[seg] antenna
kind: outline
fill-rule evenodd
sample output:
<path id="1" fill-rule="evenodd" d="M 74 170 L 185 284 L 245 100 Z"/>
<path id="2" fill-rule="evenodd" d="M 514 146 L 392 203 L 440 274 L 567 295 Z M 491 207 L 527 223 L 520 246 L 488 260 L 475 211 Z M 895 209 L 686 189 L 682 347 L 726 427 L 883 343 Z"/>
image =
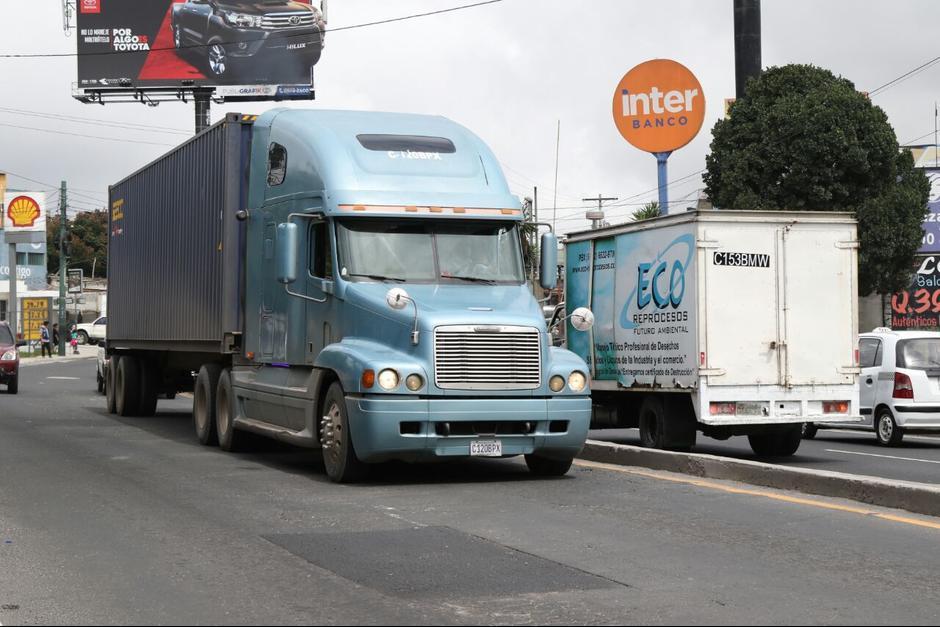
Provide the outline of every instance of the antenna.
<path id="1" fill-rule="evenodd" d="M 75 4 L 76 0 L 62 0 L 63 28 L 65 36 L 69 36 L 73 27 L 72 23 L 75 12 Z"/>

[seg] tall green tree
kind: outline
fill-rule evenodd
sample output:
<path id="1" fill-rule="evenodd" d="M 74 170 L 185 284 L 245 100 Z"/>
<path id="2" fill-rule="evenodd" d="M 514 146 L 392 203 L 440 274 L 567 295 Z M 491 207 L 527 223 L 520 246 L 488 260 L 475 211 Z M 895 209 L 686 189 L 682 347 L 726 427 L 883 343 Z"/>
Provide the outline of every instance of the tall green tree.
<path id="1" fill-rule="evenodd" d="M 636 210 L 631 214 L 634 221 L 641 221 L 655 218 L 660 216 L 660 209 L 658 201 L 647 202 L 643 207 Z"/>
<path id="2" fill-rule="evenodd" d="M 910 156 L 900 152 L 898 141 L 884 111 L 855 89 L 853 82 L 811 65 L 790 65 L 769 69 L 748 84 L 745 96 L 732 105 L 729 118 L 716 122 L 704 177 L 708 197 L 716 207 L 728 209 L 844 211 L 856 212 L 859 221 L 860 255 L 860 294 L 900 290 L 909 280 L 914 253 L 919 246 L 930 186 L 924 173 L 914 168 Z"/>
<path id="3" fill-rule="evenodd" d="M 69 255 L 68 268 L 82 268 L 86 277 L 91 277 L 93 268 L 95 277 L 107 277 L 108 214 L 104 210 L 80 212 L 74 219 L 66 221 L 70 236 L 68 242 Z M 58 244 L 60 217 L 51 215 L 47 222 L 47 267 L 50 274 L 58 273 L 60 265 Z"/>

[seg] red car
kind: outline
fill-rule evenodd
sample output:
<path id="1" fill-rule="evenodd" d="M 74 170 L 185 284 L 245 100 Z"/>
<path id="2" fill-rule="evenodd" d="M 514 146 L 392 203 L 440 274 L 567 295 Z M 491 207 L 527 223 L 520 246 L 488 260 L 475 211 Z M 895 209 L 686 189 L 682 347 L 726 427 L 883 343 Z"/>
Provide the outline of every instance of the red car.
<path id="1" fill-rule="evenodd" d="M 18 383 L 19 361 L 18 347 L 25 345 L 23 341 L 17 342 L 7 322 L 0 322 L 0 384 L 6 384 L 8 394 L 16 394 L 18 390 Z"/>

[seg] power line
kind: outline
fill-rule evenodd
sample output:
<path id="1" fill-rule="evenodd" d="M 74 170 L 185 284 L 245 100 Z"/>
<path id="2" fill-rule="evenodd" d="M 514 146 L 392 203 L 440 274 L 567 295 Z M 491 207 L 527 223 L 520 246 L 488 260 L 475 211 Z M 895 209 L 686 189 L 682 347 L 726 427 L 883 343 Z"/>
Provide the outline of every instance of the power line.
<path id="1" fill-rule="evenodd" d="M 0 112 L 9 114 L 49 119 L 60 121 L 68 121 L 76 123 L 83 124 L 116 128 L 145 132 L 158 132 L 179 134 L 189 136 L 193 133 L 184 130 L 150 125 L 100 120 L 84 117 L 63 115 L 50 113 L 34 112 L 4 107 L 0 107 Z"/>
<path id="2" fill-rule="evenodd" d="M 323 34 L 350 30 L 393 23 L 437 15 L 499 3 L 504 0 L 484 0 L 484 1 L 421 13 L 414 14 L 340 27 L 323 29 Z M 8 53 L 0 54 L 0 59 L 64 58 L 80 56 L 76 53 Z M 178 48 L 174 46 L 170 47 L 151 48 L 149 52 L 203 48 L 220 43 L 224 45 L 238 42 L 215 42 L 211 44 L 199 44 L 184 46 Z M 81 56 L 94 56 L 140 54 L 140 51 L 83 52 Z M 309 34 L 298 34 L 284 35 L 283 38 L 298 37 L 305 37 Z"/>
<path id="3" fill-rule="evenodd" d="M 28 130 L 38 132 L 51 133 L 59 135 L 66 135 L 87 138 L 125 143 L 130 141 L 126 138 L 108 137 L 61 131 L 57 130 L 23 126 L 5 123 L 0 123 L 0 127 L 5 127 L 23 130 Z M 142 144 L 167 147 L 172 147 L 176 144 L 171 144 L 159 142 L 153 142 L 138 140 L 134 140 L 134 144 Z"/>
<path id="4" fill-rule="evenodd" d="M 940 55 L 915 68 L 907 72 L 870 91 L 869 93 L 869 97 L 873 97 L 882 93 L 891 87 L 925 70 L 939 62 L 940 62 Z"/>

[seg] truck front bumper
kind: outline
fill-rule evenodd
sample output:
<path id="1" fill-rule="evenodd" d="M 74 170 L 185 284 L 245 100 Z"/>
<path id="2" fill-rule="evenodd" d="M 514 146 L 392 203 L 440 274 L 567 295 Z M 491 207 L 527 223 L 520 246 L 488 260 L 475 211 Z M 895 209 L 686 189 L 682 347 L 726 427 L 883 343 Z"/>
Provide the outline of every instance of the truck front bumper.
<path id="1" fill-rule="evenodd" d="M 373 397 L 347 397 L 346 403 L 353 441 L 358 457 L 364 461 L 375 462 L 393 459 L 415 460 L 439 457 L 466 457 L 470 455 L 470 442 L 476 440 L 501 440 L 504 457 L 535 453 L 548 457 L 564 459 L 577 455 L 585 443 L 591 419 L 591 401 L 589 396 L 547 398 L 522 398 L 424 399 Z"/>

